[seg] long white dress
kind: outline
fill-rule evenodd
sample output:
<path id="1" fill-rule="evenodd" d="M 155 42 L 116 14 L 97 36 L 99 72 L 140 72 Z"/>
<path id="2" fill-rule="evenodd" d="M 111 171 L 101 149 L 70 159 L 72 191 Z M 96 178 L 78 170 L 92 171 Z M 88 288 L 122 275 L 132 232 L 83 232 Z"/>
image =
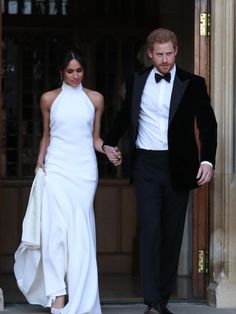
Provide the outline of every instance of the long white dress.
<path id="1" fill-rule="evenodd" d="M 44 285 L 43 289 L 49 305 L 54 296 L 68 294 L 68 301 L 61 314 L 101 314 L 99 297 L 96 255 L 95 226 L 93 204 L 98 179 L 97 164 L 92 135 L 95 112 L 95 108 L 84 91 L 81 84 L 76 89 L 63 83 L 61 91 L 52 105 L 50 115 L 50 143 L 47 150 L 45 161 L 46 170 L 45 185 L 42 200 L 41 225 L 42 229 L 41 248 L 41 271 L 36 277 L 43 276 Z M 30 299 L 30 303 L 38 303 L 36 289 L 32 288 Z"/>

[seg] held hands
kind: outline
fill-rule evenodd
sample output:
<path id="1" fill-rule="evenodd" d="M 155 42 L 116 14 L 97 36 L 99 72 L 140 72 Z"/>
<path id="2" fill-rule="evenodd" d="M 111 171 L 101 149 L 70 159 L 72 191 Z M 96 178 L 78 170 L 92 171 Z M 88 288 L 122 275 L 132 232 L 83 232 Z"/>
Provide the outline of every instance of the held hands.
<path id="1" fill-rule="evenodd" d="M 121 164 L 122 160 L 122 158 L 121 153 L 117 147 L 113 147 L 108 145 L 104 145 L 103 147 L 104 151 L 108 158 L 110 162 L 112 162 L 114 166 L 117 166 Z"/>
<path id="2" fill-rule="evenodd" d="M 201 164 L 199 168 L 197 176 L 198 184 L 199 185 L 203 185 L 209 182 L 210 182 L 210 181 L 212 177 L 213 172 L 213 168 L 208 164 Z"/>

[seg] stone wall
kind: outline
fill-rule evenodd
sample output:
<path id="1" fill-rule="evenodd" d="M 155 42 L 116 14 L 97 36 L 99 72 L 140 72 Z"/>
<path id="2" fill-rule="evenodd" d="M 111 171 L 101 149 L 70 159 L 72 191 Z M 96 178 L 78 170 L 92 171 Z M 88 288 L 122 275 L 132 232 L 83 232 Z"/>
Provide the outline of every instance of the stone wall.
<path id="1" fill-rule="evenodd" d="M 218 140 L 217 161 L 215 173 L 214 188 L 211 204 L 210 231 L 210 283 L 208 289 L 208 300 L 209 304 L 221 308 L 236 308 L 236 226 L 236 213 L 235 209 L 236 197 L 236 173 L 234 172 L 235 144 L 235 116 L 234 81 L 236 70 L 234 59 L 235 49 L 235 16 L 236 0 L 212 0 L 212 4 L 211 34 L 212 38 L 211 71 L 211 82 L 212 101 L 218 121 Z"/>

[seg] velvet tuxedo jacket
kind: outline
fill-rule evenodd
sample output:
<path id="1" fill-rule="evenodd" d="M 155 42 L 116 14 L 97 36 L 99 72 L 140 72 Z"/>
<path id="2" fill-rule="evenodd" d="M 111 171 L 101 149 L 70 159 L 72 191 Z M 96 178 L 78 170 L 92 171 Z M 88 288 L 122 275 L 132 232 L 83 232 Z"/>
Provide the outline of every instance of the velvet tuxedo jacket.
<path id="1" fill-rule="evenodd" d="M 201 161 L 210 161 L 215 167 L 215 159 L 217 140 L 217 125 L 215 115 L 210 103 L 210 99 L 204 78 L 182 70 L 177 66 L 174 80 L 169 113 L 168 136 L 169 163 L 172 181 L 176 189 L 192 189 L 198 186 L 196 178 L 197 173 Z M 105 140 L 105 144 L 115 146 L 118 144 L 119 140 L 127 129 L 129 130 L 129 156 L 131 180 L 132 178 L 132 169 L 135 153 L 135 142 L 138 131 L 140 106 L 143 90 L 148 76 L 153 67 L 134 73 L 127 81 L 125 98 L 120 110 L 117 114 L 112 127 Z"/>

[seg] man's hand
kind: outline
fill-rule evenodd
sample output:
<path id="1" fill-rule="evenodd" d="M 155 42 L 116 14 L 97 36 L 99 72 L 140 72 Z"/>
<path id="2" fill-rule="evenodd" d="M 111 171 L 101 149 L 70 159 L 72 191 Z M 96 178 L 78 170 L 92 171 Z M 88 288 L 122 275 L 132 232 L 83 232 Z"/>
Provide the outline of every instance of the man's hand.
<path id="1" fill-rule="evenodd" d="M 210 164 L 204 164 L 204 163 L 200 165 L 197 176 L 198 184 L 199 185 L 203 185 L 209 182 L 210 182 L 211 178 L 212 178 L 213 170 L 212 166 L 208 165 Z"/>
<path id="2" fill-rule="evenodd" d="M 122 160 L 122 158 L 121 153 L 117 147 L 113 147 L 108 145 L 104 145 L 103 148 L 110 162 L 112 162 L 114 166 L 117 166 L 121 164 Z"/>

